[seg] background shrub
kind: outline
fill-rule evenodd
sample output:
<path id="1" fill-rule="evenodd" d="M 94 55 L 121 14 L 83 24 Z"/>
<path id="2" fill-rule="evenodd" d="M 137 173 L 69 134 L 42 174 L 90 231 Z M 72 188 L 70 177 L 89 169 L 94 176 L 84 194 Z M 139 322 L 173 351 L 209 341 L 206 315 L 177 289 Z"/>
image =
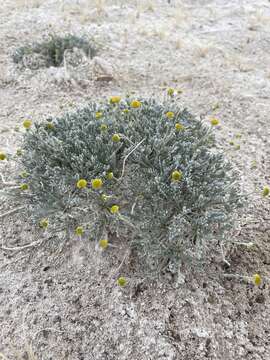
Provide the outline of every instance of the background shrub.
<path id="1" fill-rule="evenodd" d="M 75 49 L 73 48 L 81 49 L 88 57 L 92 58 L 96 55 L 97 51 L 96 47 L 94 43 L 87 40 L 86 38 L 69 34 L 62 37 L 55 35 L 50 35 L 48 39 L 46 39 L 42 42 L 35 43 L 23 46 L 16 49 L 12 56 L 14 63 L 18 64 L 20 63 L 27 67 L 27 65 L 24 59 L 30 56 L 38 56 L 41 61 L 42 65 L 46 67 L 58 67 L 62 65 L 65 51 Z"/>
<path id="2" fill-rule="evenodd" d="M 29 191 L 18 190 L 18 195 L 23 196 L 28 205 L 30 215 L 38 225 L 41 219 L 48 219 L 48 231 L 56 231 L 58 227 L 74 230 L 78 225 L 84 228 L 84 235 L 97 242 L 104 238 L 113 241 L 113 234 L 127 240 L 148 270 L 159 271 L 177 262 L 185 257 L 198 257 L 217 246 L 218 241 L 227 239 L 224 234 L 233 227 L 237 208 L 241 206 L 241 198 L 236 176 L 230 164 L 216 148 L 212 129 L 193 117 L 187 110 L 183 110 L 172 100 L 159 103 L 153 99 L 136 101 L 129 99 L 120 100 L 113 98 L 113 103 L 92 103 L 85 108 L 59 118 L 36 124 L 25 133 L 22 149 L 24 154 L 20 159 L 20 169 L 30 175 L 22 180 L 29 185 Z M 93 189 L 90 182 L 94 179 L 102 179 L 103 185 L 98 189 Z M 79 189 L 76 185 L 79 179 L 85 179 L 89 183 L 85 189 Z M 110 208 L 115 205 L 119 206 L 119 212 L 113 214 Z M 176 171 L 179 178 L 174 180 L 172 174 Z"/>

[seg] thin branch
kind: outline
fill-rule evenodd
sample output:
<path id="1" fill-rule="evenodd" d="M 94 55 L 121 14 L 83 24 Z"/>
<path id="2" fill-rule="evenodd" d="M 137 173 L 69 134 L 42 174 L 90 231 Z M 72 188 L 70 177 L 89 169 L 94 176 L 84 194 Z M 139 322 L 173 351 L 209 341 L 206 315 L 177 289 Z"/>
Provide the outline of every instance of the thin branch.
<path id="1" fill-rule="evenodd" d="M 0 177 L 2 181 L 3 185 L 8 186 L 13 186 L 17 184 L 13 182 L 6 182 L 2 173 L 0 173 Z"/>
<path id="2" fill-rule="evenodd" d="M 4 213 L 0 214 L 0 219 L 4 218 L 4 217 L 12 214 L 25 208 L 25 206 L 21 206 L 23 207 L 18 207 L 14 209 L 8 211 Z"/>
<path id="3" fill-rule="evenodd" d="M 117 179 L 118 181 L 122 179 L 124 175 L 126 162 L 129 156 L 146 140 L 144 139 L 143 139 L 126 155 L 123 161 L 123 164 L 121 176 Z"/>
<path id="4" fill-rule="evenodd" d="M 21 246 L 15 247 L 8 247 L 4 246 L 3 241 L 2 239 L 2 244 L 1 248 L 2 250 L 11 251 L 19 251 L 33 247 L 40 245 L 43 242 L 41 241 L 35 241 L 29 244 Z"/>

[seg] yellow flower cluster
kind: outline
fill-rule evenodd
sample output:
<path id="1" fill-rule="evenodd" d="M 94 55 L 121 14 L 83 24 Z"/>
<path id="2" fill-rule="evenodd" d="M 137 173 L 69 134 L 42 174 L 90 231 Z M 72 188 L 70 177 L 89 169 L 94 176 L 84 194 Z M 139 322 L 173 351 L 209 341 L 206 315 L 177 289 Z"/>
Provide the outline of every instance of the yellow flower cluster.
<path id="1" fill-rule="evenodd" d="M 84 232 L 84 230 L 82 226 L 78 226 L 75 230 L 75 234 L 79 236 L 82 236 Z"/>
<path id="2" fill-rule="evenodd" d="M 126 278 L 124 277 L 119 277 L 117 280 L 117 284 L 121 287 L 122 287 L 126 286 L 127 282 Z"/>
<path id="3" fill-rule="evenodd" d="M 119 96 L 114 96 L 110 98 L 110 103 L 112 104 L 116 104 L 120 102 L 121 101 L 121 97 Z"/>
<path id="4" fill-rule="evenodd" d="M 4 152 L 0 152 L 0 160 L 3 161 L 6 159 L 6 154 Z"/>
<path id="5" fill-rule="evenodd" d="M 101 118 L 103 114 L 101 113 L 103 112 L 96 112 L 95 116 L 97 120 L 98 119 Z"/>
<path id="6" fill-rule="evenodd" d="M 119 211 L 119 206 L 118 205 L 114 205 L 110 208 L 110 212 L 113 214 L 117 214 Z"/>
<path id="7" fill-rule="evenodd" d="M 24 183 L 20 185 L 20 189 L 24 191 L 29 189 L 29 185 L 25 183 Z"/>
<path id="8" fill-rule="evenodd" d="M 109 244 L 107 239 L 103 239 L 99 240 L 99 245 L 102 249 L 106 249 L 107 248 Z"/>
<path id="9" fill-rule="evenodd" d="M 87 185 L 87 181 L 85 179 L 81 179 L 77 181 L 77 188 L 82 189 L 86 187 Z"/>
<path id="10" fill-rule="evenodd" d="M 182 172 L 177 170 L 176 170 L 172 172 L 171 177 L 172 181 L 177 182 L 181 180 L 182 178 Z"/>
<path id="11" fill-rule="evenodd" d="M 23 126 L 25 129 L 29 129 L 32 125 L 32 121 L 28 119 L 27 119 L 23 121 Z"/>
<path id="12" fill-rule="evenodd" d="M 116 143 L 120 142 L 121 138 L 119 134 L 113 134 L 112 139 L 112 141 Z"/>
<path id="13" fill-rule="evenodd" d="M 103 185 L 103 181 L 99 178 L 95 178 L 97 179 L 93 179 L 91 182 L 92 188 L 96 190 L 100 189 Z"/>
<path id="14" fill-rule="evenodd" d="M 212 126 L 216 126 L 219 125 L 219 120 L 217 118 L 213 118 L 213 120 L 212 118 L 210 122 Z"/>
<path id="15" fill-rule="evenodd" d="M 169 120 L 170 119 L 174 118 L 174 114 L 175 116 L 174 112 L 170 111 L 166 113 L 166 116 Z"/>
<path id="16" fill-rule="evenodd" d="M 137 100 L 133 100 L 130 105 L 131 105 L 132 108 L 137 108 L 141 107 L 141 102 Z"/>
<path id="17" fill-rule="evenodd" d="M 172 95 L 173 97 L 175 93 L 175 89 L 174 88 L 170 88 L 167 90 L 167 94 L 172 97 Z"/>
<path id="18" fill-rule="evenodd" d="M 256 273 L 256 274 L 253 275 L 252 280 L 254 284 L 254 285 L 259 286 L 261 284 L 262 280 L 260 275 Z"/>
<path id="19" fill-rule="evenodd" d="M 108 174 L 107 172 L 107 178 L 108 180 L 112 180 L 114 177 L 114 176 L 113 172 L 109 172 Z"/>
<path id="20" fill-rule="evenodd" d="M 266 185 L 263 189 L 262 195 L 265 197 L 269 195 L 270 191 L 270 188 L 267 186 Z"/>
<path id="21" fill-rule="evenodd" d="M 182 124 L 178 123 L 176 123 L 175 126 L 175 130 L 179 132 L 180 131 L 184 130 L 185 128 Z"/>
<path id="22" fill-rule="evenodd" d="M 46 124 L 46 128 L 50 130 L 54 129 L 55 125 L 54 127 L 54 123 L 50 122 L 47 122 Z"/>

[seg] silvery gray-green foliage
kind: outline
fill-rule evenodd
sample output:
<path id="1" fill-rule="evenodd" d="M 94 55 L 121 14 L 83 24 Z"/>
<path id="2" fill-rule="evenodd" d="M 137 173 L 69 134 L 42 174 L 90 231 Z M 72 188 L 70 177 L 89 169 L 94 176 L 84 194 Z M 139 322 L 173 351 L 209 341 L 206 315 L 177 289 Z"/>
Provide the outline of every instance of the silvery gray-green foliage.
<path id="1" fill-rule="evenodd" d="M 91 42 L 84 37 L 80 37 L 70 34 L 63 36 L 54 35 L 52 34 L 46 39 L 42 42 L 38 42 L 22 46 L 15 50 L 15 51 L 12 55 L 13 62 L 17 64 L 21 63 L 28 68 L 28 64 L 24 60 L 30 56 L 38 56 L 41 64 L 45 67 L 58 67 L 62 65 L 64 58 L 64 54 L 66 50 L 73 50 L 74 48 L 81 49 L 85 54 L 91 58 L 95 56 L 97 52 L 96 46 L 91 40 Z"/>
<path id="2" fill-rule="evenodd" d="M 54 231 L 59 225 L 73 230 L 79 225 L 84 227 L 86 231 L 85 236 L 96 241 L 105 237 L 111 239 L 112 233 L 126 239 L 149 269 L 156 271 L 165 268 L 168 264 L 187 256 L 198 254 L 216 245 L 217 240 L 224 237 L 225 232 L 232 228 L 237 208 L 241 206 L 241 197 L 235 175 L 231 166 L 216 148 L 212 130 L 185 110 L 180 109 L 177 103 L 172 100 L 159 103 L 154 100 L 141 99 L 141 107 L 132 109 L 131 101 L 128 97 L 118 104 L 104 103 L 92 103 L 87 107 L 59 118 L 36 124 L 25 134 L 23 145 L 23 154 L 20 167 L 30 175 L 24 180 L 29 186 L 29 191 L 24 192 L 31 216 L 38 223 L 43 218 L 48 218 L 49 222 L 48 230 Z M 102 189 L 96 190 L 91 187 L 91 179 L 102 178 L 103 184 Z M 77 189 L 76 184 L 79 179 L 86 179 L 89 186 L 85 189 Z M 172 181 L 171 175 L 176 169 L 182 173 L 181 181 Z M 111 214 L 110 207 L 116 204 L 121 208 L 119 214 Z M 112 141 L 112 134 L 119 134 L 121 140 L 117 143 Z M 184 126 L 179 132 L 175 127 L 176 122 Z M 168 111 L 173 112 L 174 117 L 170 119 L 165 115 Z M 115 178 L 107 179 L 108 172 L 113 172 Z M 98 119 L 96 113 L 103 113 Z"/>

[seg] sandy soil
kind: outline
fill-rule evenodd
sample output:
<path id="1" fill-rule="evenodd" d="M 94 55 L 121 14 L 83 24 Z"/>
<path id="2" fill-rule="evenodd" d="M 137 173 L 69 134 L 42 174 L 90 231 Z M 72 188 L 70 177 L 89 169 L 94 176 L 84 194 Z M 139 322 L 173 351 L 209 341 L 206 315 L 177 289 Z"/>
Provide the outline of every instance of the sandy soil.
<path id="1" fill-rule="evenodd" d="M 182 275 L 176 282 L 166 276 L 158 283 L 147 283 L 134 272 L 129 264 L 124 264 L 121 271 L 129 280 L 129 285 L 123 290 L 115 286 L 115 270 L 122 260 L 125 252 L 125 244 L 119 244 L 119 250 L 100 254 L 85 240 L 66 243 L 48 238 L 42 247 L 19 251 L 0 250 L 0 359 L 89 360 L 211 359 L 228 360 L 270 360 L 270 306 L 269 302 L 270 252 L 270 201 L 261 197 L 261 188 L 270 182 L 270 95 L 270 74 L 268 64 L 270 52 L 270 2 L 265 0 L 184 0 L 180 1 L 120 0 L 109 1 L 79 0 L 2 0 L 0 13 L 0 149 L 14 155 L 19 145 L 21 134 L 13 130 L 26 116 L 36 121 L 50 115 L 55 116 L 87 101 L 115 94 L 134 93 L 138 95 L 161 97 L 168 85 L 182 90 L 181 103 L 207 122 L 211 116 L 217 116 L 222 124 L 216 130 L 219 146 L 240 170 L 243 189 L 251 194 L 240 228 L 234 234 L 236 241 L 255 242 L 253 249 L 237 246 L 227 256 L 232 265 L 226 270 L 218 257 L 202 270 L 191 270 L 187 265 L 183 266 Z M 51 30 L 61 34 L 67 32 L 92 36 L 102 45 L 98 57 L 94 62 L 86 61 L 76 69 L 68 62 L 65 68 L 21 71 L 12 64 L 11 56 L 12 50 L 26 42 L 40 39 Z M 16 214 L 0 220 L 2 245 L 12 247 L 21 246 L 40 238 L 25 220 Z M 263 277 L 263 285 L 257 288 L 237 280 L 223 278 L 225 272 L 249 276 L 258 271 Z M 0 172 L 7 178 L 12 178 L 14 163 L 0 163 Z M 10 201 L 1 204 L 0 215 L 17 205 Z M 99 81 L 100 75 L 114 76 L 114 81 Z"/>

